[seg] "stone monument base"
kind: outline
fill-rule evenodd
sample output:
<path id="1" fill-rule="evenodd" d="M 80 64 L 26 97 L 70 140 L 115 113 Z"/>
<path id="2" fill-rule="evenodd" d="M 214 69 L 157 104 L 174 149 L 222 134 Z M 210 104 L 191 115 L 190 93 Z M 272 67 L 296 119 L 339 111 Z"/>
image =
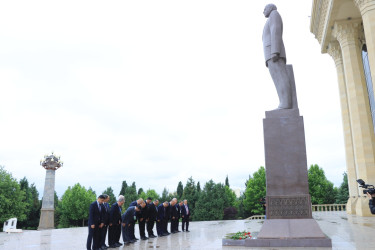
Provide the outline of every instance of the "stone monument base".
<path id="1" fill-rule="evenodd" d="M 245 246 L 254 247 L 331 247 L 332 245 L 331 241 L 322 231 L 317 223 L 314 219 L 272 219 L 268 220 L 265 220 L 261 230 L 258 235 L 257 239 L 245 241 Z"/>
<path id="2" fill-rule="evenodd" d="M 54 209 L 48 209 L 42 208 L 41 211 L 40 220 L 38 228 L 38 230 L 53 229 L 54 229 Z"/>
<path id="3" fill-rule="evenodd" d="M 222 245 L 229 246 L 261 247 L 317 247 L 332 248 L 332 241 L 322 231 L 317 223 L 314 219 L 267 219 L 264 223 L 256 239 L 235 240 L 223 239 Z"/>

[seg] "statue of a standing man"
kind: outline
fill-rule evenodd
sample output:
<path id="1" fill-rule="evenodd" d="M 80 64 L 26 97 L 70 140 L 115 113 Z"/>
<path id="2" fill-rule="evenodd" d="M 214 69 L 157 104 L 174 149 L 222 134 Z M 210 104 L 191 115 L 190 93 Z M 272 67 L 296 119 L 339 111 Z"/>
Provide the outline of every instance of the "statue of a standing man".
<path id="1" fill-rule="evenodd" d="M 263 34 L 263 43 L 266 65 L 268 68 L 276 88 L 280 103 L 279 104 L 278 109 L 292 109 L 292 90 L 290 85 L 290 81 L 287 73 L 286 66 L 286 56 L 284 44 L 282 38 L 283 29 L 283 25 L 281 17 L 277 10 L 277 7 L 273 4 L 266 5 L 263 13 L 268 19 L 264 27 Z"/>

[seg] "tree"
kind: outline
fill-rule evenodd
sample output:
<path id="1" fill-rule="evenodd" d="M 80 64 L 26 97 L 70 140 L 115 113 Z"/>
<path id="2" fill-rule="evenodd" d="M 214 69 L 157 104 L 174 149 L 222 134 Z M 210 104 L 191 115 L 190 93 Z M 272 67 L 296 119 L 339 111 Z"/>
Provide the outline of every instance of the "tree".
<path id="1" fill-rule="evenodd" d="M 125 189 L 125 193 L 123 195 L 125 196 L 125 200 L 124 207 L 127 208 L 129 207 L 130 203 L 138 199 L 139 196 L 137 190 L 135 182 L 133 182 L 131 186 L 130 186 Z"/>
<path id="2" fill-rule="evenodd" d="M 336 193 L 333 186 L 333 183 L 327 180 L 323 169 L 321 168 L 316 164 L 315 165 L 311 165 L 308 171 L 308 175 L 309 191 L 311 198 L 312 205 L 313 204 L 331 204 L 335 202 L 335 199 Z"/>
<path id="3" fill-rule="evenodd" d="M 159 194 L 157 194 L 157 192 L 153 189 L 148 189 L 146 193 L 147 198 L 149 197 L 153 199 L 151 200 L 157 200 L 155 199 L 159 200 L 160 198 Z"/>
<path id="4" fill-rule="evenodd" d="M 199 197 L 195 183 L 192 177 L 188 178 L 188 179 L 183 192 L 183 199 L 186 199 L 188 202 L 191 209 L 191 217 L 194 218 L 195 208 L 195 204 Z"/>
<path id="5" fill-rule="evenodd" d="M 181 181 L 179 181 L 177 188 L 177 198 L 180 199 L 181 199 L 181 198 L 183 194 L 183 185 Z"/>
<path id="6" fill-rule="evenodd" d="M 15 217 L 20 221 L 24 221 L 26 218 L 26 203 L 24 202 L 25 198 L 25 191 L 21 190 L 20 185 L 12 175 L 5 170 L 3 166 L 0 166 L 0 227 L 2 227 L 4 222 L 9 219 Z"/>
<path id="7" fill-rule="evenodd" d="M 224 209 L 227 208 L 233 212 L 232 206 L 231 202 L 232 198 L 226 196 L 231 192 L 227 191 L 228 187 L 220 183 L 215 184 L 212 179 L 205 184 L 204 188 L 201 193 L 199 198 L 195 205 L 194 220 L 222 220 L 224 217 Z"/>
<path id="8" fill-rule="evenodd" d="M 112 187 L 107 187 L 107 189 L 103 191 L 103 194 L 106 194 L 110 196 L 110 201 L 109 199 L 108 203 L 110 206 L 117 201 L 117 200 L 113 192 L 113 191 Z"/>
<path id="9" fill-rule="evenodd" d="M 63 195 L 61 201 L 61 216 L 63 220 L 64 218 L 65 223 L 68 222 L 68 226 L 76 226 L 80 225 L 84 226 L 84 222 L 88 219 L 89 212 L 89 208 L 91 203 L 96 200 L 96 195 L 90 190 L 85 190 L 87 189 L 78 183 L 71 187 L 69 186 Z"/>
<path id="10" fill-rule="evenodd" d="M 128 187 L 127 182 L 124 180 L 122 183 L 122 185 L 119 195 L 125 195 L 126 190 Z"/>
<path id="11" fill-rule="evenodd" d="M 26 219 L 23 221 L 19 221 L 17 225 L 21 228 L 28 229 L 37 229 L 39 223 L 40 211 L 41 205 L 39 199 L 39 194 L 34 184 L 29 185 L 28 181 L 25 176 L 24 178 L 20 180 L 20 189 L 25 192 L 25 197 L 23 201 L 24 202 L 26 206 L 26 212 L 25 210 Z"/>
<path id="12" fill-rule="evenodd" d="M 161 201 L 161 202 L 168 201 L 169 201 L 169 193 L 167 189 L 166 188 L 165 186 L 162 192 Z"/>
<path id="13" fill-rule="evenodd" d="M 225 186 L 230 187 L 229 182 L 228 176 L 227 174 L 225 181 Z"/>
<path id="14" fill-rule="evenodd" d="M 201 191 L 200 182 L 198 180 L 196 188 L 198 195 Z"/>
<path id="15" fill-rule="evenodd" d="M 249 176 L 249 178 L 246 183 L 247 183 L 245 193 L 245 197 L 243 201 L 244 209 L 248 214 L 258 214 L 256 215 L 264 214 L 264 210 L 263 207 L 259 202 L 262 197 L 266 196 L 266 184 L 265 169 L 262 165 L 253 175 L 253 177 Z"/>
<path id="16" fill-rule="evenodd" d="M 143 188 L 139 188 L 138 191 L 138 195 L 140 195 L 143 191 L 144 193 Z"/>
<path id="17" fill-rule="evenodd" d="M 335 199 L 335 203 L 338 204 L 345 204 L 347 201 L 349 197 L 349 193 L 348 182 L 347 174 L 345 171 L 343 174 L 343 181 L 339 188 L 338 188 L 336 197 Z"/>

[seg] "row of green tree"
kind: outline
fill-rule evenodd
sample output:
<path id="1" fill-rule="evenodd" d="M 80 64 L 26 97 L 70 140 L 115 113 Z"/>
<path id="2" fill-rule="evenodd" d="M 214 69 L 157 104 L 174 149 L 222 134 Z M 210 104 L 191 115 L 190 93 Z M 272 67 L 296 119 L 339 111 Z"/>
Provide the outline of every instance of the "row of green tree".
<path id="1" fill-rule="evenodd" d="M 266 196 L 266 183 L 265 168 L 261 167 L 245 181 L 245 191 L 238 197 L 230 187 L 228 175 L 223 183 L 215 183 L 212 179 L 205 183 L 202 189 L 199 181 L 195 182 L 191 176 L 184 185 L 180 180 L 175 192 L 170 192 L 165 188 L 160 196 L 153 188 L 145 191 L 141 188 L 137 189 L 135 181 L 130 185 L 124 180 L 121 185 L 120 194 L 125 196 L 126 200 L 124 208 L 128 207 L 131 202 L 141 197 L 145 199 L 149 197 L 163 201 L 168 201 L 175 197 L 180 200 L 187 199 L 191 209 L 191 218 L 196 221 L 209 220 L 237 219 L 246 218 L 252 215 L 264 213 L 263 207 L 259 202 L 262 197 Z M 26 177 L 18 181 L 0 165 L 0 226 L 6 220 L 13 217 L 18 217 L 18 227 L 26 229 L 36 229 L 39 222 L 41 203 L 38 192 L 34 184 L 29 185 Z M 90 188 L 86 189 L 78 183 L 68 188 L 59 199 L 55 192 L 55 225 L 60 228 L 82 226 L 87 225 L 89 206 L 97 197 L 96 192 Z M 309 188 L 312 204 L 329 204 L 336 203 L 341 204 L 346 203 L 349 196 L 348 189 L 347 174 L 343 174 L 343 181 L 340 187 L 335 187 L 326 177 L 323 170 L 317 165 L 311 165 L 308 171 Z M 111 186 L 102 192 L 111 196 L 110 205 L 117 200 Z"/>

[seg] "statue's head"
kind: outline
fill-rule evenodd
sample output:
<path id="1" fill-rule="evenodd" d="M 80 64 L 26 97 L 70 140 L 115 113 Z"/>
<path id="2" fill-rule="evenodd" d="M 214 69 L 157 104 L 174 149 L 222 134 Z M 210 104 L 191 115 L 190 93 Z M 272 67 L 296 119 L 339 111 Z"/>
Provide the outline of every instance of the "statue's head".
<path id="1" fill-rule="evenodd" d="M 264 14 L 267 19 L 273 10 L 277 10 L 277 8 L 275 4 L 269 4 L 265 6 L 263 13 Z"/>

